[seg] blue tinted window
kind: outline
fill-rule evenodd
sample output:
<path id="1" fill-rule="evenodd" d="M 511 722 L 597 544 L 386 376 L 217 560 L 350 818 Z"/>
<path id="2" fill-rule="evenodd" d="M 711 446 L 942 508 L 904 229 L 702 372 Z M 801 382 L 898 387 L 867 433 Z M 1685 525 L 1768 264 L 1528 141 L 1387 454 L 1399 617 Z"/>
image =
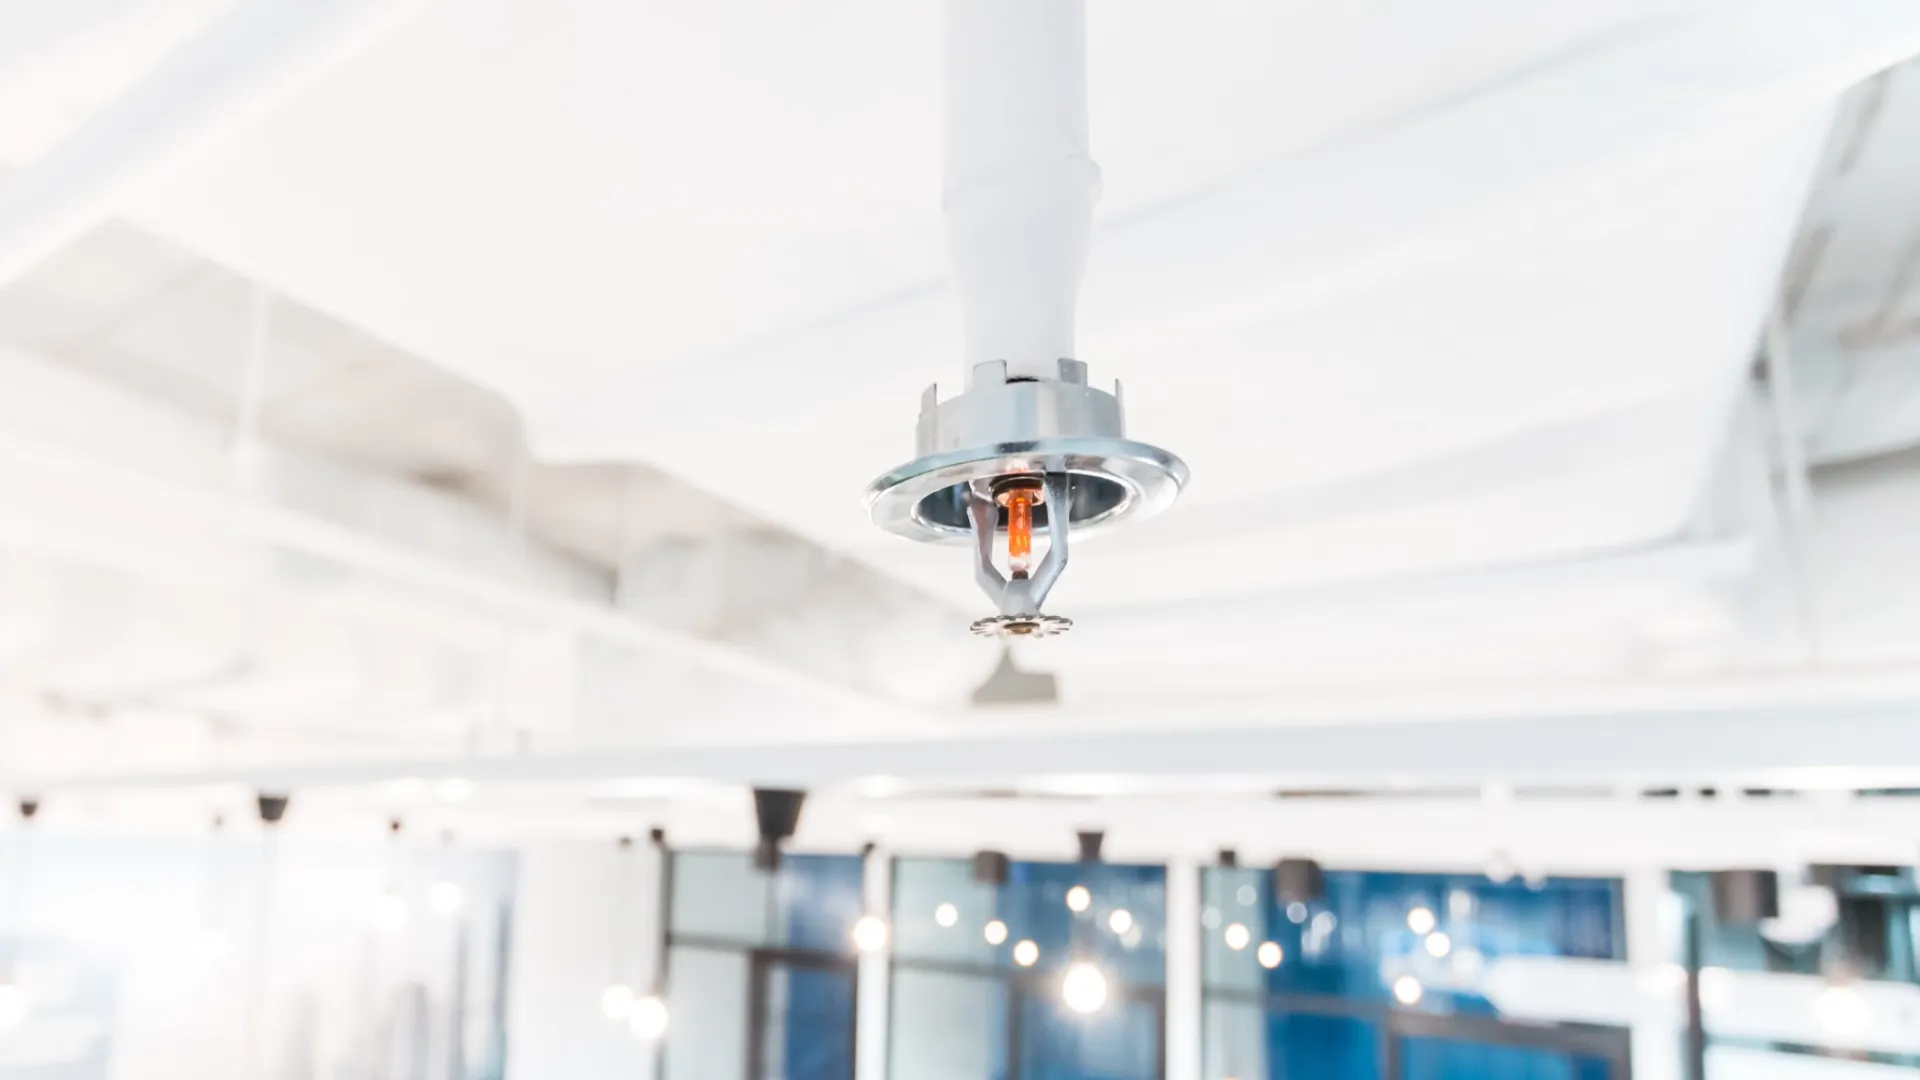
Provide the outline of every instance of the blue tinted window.
<path id="1" fill-rule="evenodd" d="M 1491 1011 L 1477 990 L 1484 965 L 1509 956 L 1552 956 L 1614 959 L 1624 954 L 1618 881 L 1601 879 L 1553 878 L 1531 885 L 1518 880 L 1497 883 L 1478 875 L 1329 871 L 1325 897 L 1311 904 L 1282 905 L 1274 897 L 1271 874 L 1262 870 L 1208 870 L 1204 890 L 1205 977 L 1210 988 L 1379 1000 L 1389 1000 L 1395 980 L 1410 976 L 1421 984 L 1423 1006 L 1474 1012 Z"/>
<path id="2" fill-rule="evenodd" d="M 1160 986 L 1164 981 L 1166 872 L 1164 867 L 1079 863 L 1014 863 L 1006 885 L 984 885 L 973 880 L 969 861 L 956 859 L 900 859 L 894 871 L 894 955 L 904 960 L 934 960 L 1005 969 L 1028 967 L 1037 972 L 1057 972 L 1076 959 L 1097 962 L 1116 981 L 1134 987 Z M 1015 952 L 1031 941 L 1033 964 L 1017 964 Z M 1069 901 L 1084 896 L 1084 906 L 1076 911 Z"/>
<path id="3" fill-rule="evenodd" d="M 902 1080 L 931 1075 L 964 1080 L 1153 1080 L 1161 1075 L 1162 987 L 1164 982 L 1166 870 L 1162 867 L 1079 863 L 1014 863 L 1004 885 L 976 882 L 969 859 L 902 859 L 895 862 L 893 881 L 893 976 L 891 986 L 890 1075 Z M 1095 964 L 1106 978 L 1107 1004 L 1090 1015 L 1075 1014 L 1064 1005 L 1061 978 L 1072 963 Z"/>
<path id="4" fill-rule="evenodd" d="M 1218 1000 L 1208 1002 L 1205 1017 L 1207 1074 L 1213 1076 L 1294 1080 L 1379 1080 L 1381 1029 L 1377 1023 L 1351 1017 L 1290 1012 L 1256 1003 Z"/>
<path id="5" fill-rule="evenodd" d="M 1459 1041 L 1425 1038 L 1408 1038 L 1403 1041 L 1404 1080 L 1614 1080 L 1608 1062 L 1602 1059 L 1555 1050 L 1480 1044 Z"/>
<path id="6" fill-rule="evenodd" d="M 769 875 L 754 867 L 751 855 L 743 852 L 684 852 L 674 854 L 670 932 L 678 939 L 831 952 L 847 952 L 852 927 L 863 911 L 863 861 L 858 855 L 787 854 L 779 870 Z"/>

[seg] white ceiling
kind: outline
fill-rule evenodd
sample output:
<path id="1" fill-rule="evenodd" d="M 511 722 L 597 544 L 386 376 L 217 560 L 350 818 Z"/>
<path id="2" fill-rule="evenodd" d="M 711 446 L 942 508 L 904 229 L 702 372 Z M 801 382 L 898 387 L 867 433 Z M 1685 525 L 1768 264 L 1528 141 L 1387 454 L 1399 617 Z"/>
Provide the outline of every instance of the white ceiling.
<path id="1" fill-rule="evenodd" d="M 1770 420 L 1749 386 L 1756 344 L 1792 254 L 1819 220 L 1846 222 L 1794 337 L 1812 351 L 1838 302 L 1899 280 L 1893 214 L 1910 212 L 1912 73 L 1836 104 L 1859 81 L 1920 51 L 1920 10 L 1885 0 L 1288 3 L 1100 1 L 1089 14 L 1093 149 L 1106 177 L 1080 316 L 1081 359 L 1126 385 L 1132 433 L 1185 456 L 1196 478 L 1174 512 L 1137 530 L 1080 549 L 1051 606 L 1080 620 L 1074 635 L 1023 656 L 1059 676 L 1063 709 L 1022 714 L 1021 731 L 1080 729 L 1111 710 L 1123 728 L 1222 728 L 1409 710 L 1502 714 L 1535 690 L 1540 714 L 1669 708 L 1711 678 L 1749 702 L 1750 680 L 1920 663 L 1920 575 L 1904 575 L 1898 604 L 1858 581 L 1891 486 L 1840 488 L 1823 552 L 1799 553 L 1769 491 Z M 218 416 L 235 390 L 225 368 L 192 362 L 229 332 L 250 278 L 337 338 L 272 365 L 278 438 L 360 466 L 418 478 L 447 472 L 495 508 L 508 502 L 491 447 L 524 437 L 552 474 L 534 538 L 605 568 L 609 478 L 566 466 L 636 461 L 661 478 L 642 503 L 669 517 L 689 498 L 720 523 L 765 522 L 894 579 L 896 592 L 843 605 L 837 568 L 795 610 L 719 642 L 857 692 L 865 720 L 800 724 L 793 740 L 866 738 L 875 715 L 915 716 L 914 737 L 951 737 L 998 721 L 950 713 L 977 667 L 935 632 L 982 606 L 959 551 L 916 547 L 872 530 L 856 499 L 863 482 L 906 457 L 920 388 L 959 380 L 957 325 L 940 245 L 938 4 L 864 0 L 805 5 L 478 1 L 431 4 L 239 131 L 130 191 L 114 208 L 168 272 L 105 259 L 79 312 L 27 279 L 0 301 L 0 336 L 177 409 Z M 46 22 L 0 0 L 0 160 L 25 171 L 228 4 L 87 3 Z M 647 738 L 732 742 L 766 727 L 702 725 L 727 692 L 697 679 L 671 692 L 688 723 Z M 1887 95 L 1856 164 L 1837 168 L 1863 96 Z M 1831 564 L 1811 617 L 1788 569 Z M 1878 413 L 1809 430 L 1817 447 L 1888 420 Z M 142 319 L 100 326 L 139 293 Z M 688 564 L 736 583 L 742 563 Z"/>

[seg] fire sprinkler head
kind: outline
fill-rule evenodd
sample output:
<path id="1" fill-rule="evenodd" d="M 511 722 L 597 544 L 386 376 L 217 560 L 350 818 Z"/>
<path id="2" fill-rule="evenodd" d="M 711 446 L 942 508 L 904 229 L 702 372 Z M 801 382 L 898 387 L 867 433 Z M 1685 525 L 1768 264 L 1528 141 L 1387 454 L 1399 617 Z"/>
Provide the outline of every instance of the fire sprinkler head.
<path id="1" fill-rule="evenodd" d="M 916 439 L 917 458 L 870 483 L 864 497 L 873 521 L 883 529 L 923 542 L 974 541 L 976 579 L 999 613 L 973 622 L 974 633 L 1006 637 L 1044 637 L 1070 629 L 1071 620 L 1039 610 L 1067 563 L 1070 536 L 1077 539 L 1155 514 L 1172 504 L 1188 477 L 1187 465 L 1170 452 L 1124 438 L 1123 400 L 1118 383 L 1111 394 L 1088 386 L 1086 364 L 1062 358 L 1052 378 L 1011 377 L 1003 360 L 975 365 L 966 391 L 941 403 L 935 386 L 924 392 Z M 1046 537 L 1045 556 L 1033 562 L 1034 534 Z"/>

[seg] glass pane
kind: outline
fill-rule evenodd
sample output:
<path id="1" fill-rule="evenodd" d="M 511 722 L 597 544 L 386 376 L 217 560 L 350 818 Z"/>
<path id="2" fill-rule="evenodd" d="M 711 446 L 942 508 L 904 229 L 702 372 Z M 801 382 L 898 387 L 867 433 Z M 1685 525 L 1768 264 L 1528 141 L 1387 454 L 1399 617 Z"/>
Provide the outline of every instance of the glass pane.
<path id="1" fill-rule="evenodd" d="M 756 1080 L 851 1080 L 854 1065 L 853 1026 L 855 982 L 852 972 L 774 965 L 764 968 L 766 1009 L 762 1031 L 762 1075 Z"/>
<path id="2" fill-rule="evenodd" d="M 1603 1059 L 1547 1049 L 1493 1045 L 1427 1038 L 1408 1038 L 1403 1041 L 1404 1080 L 1614 1080 L 1609 1063 Z"/>
<path id="3" fill-rule="evenodd" d="M 968 860 L 900 859 L 894 869 L 894 913 L 895 955 L 905 960 L 945 960 L 998 968 L 1028 967 L 1041 972 L 1060 970 L 1076 958 L 1097 962 L 1117 984 L 1159 987 L 1165 979 L 1165 867 L 1075 863 L 1014 863 L 1008 884 L 996 888 L 973 883 Z"/>
<path id="4" fill-rule="evenodd" d="M 747 1080 L 749 957 L 743 952 L 677 947 L 670 950 L 668 1000 L 671 1005 L 671 1035 L 666 1041 L 665 1075 L 673 1080 Z"/>
<path id="5" fill-rule="evenodd" d="M 1008 985 L 1002 976 L 958 974 L 921 970 L 903 966 L 894 969 L 891 985 L 889 1055 L 889 1077 L 917 1080 L 1006 1080 L 1008 1059 L 1006 1022 Z"/>
<path id="6" fill-rule="evenodd" d="M 748 852 L 686 852 L 673 855 L 672 933 L 675 937 L 771 947 L 787 947 L 841 953 L 849 951 L 851 926 L 860 917 L 863 897 L 862 860 L 856 855 L 791 854 L 785 857 L 779 871 L 770 875 L 757 871 Z"/>
<path id="7" fill-rule="evenodd" d="M 1214 1080 L 1379 1080 L 1380 1031 L 1376 1024 L 1351 1018 L 1268 1011 L 1260 1004 L 1216 1000 L 1207 1002 L 1204 1021 L 1205 1075 Z"/>
<path id="8" fill-rule="evenodd" d="M 1609 879 L 1554 878 L 1529 884 L 1518 879 L 1497 883 L 1483 876 L 1329 871 L 1325 898 L 1310 904 L 1278 904 L 1269 871 L 1254 869 L 1210 869 L 1203 876 L 1203 973 L 1209 988 L 1385 1001 L 1398 986 L 1428 1010 L 1486 1013 L 1492 1010 L 1479 991 L 1486 966 L 1504 957 L 1537 955 L 1616 959 L 1623 954 L 1618 881 Z"/>
<path id="9" fill-rule="evenodd" d="M 1107 1007 L 1089 1016 L 1068 1011 L 1052 993 L 1039 989 L 1021 993 L 1020 1038 L 1020 1080 L 1156 1080 L 1159 1076 L 1159 1043 L 1162 1026 L 1157 1008 L 1137 1002 L 1110 1002 Z"/>

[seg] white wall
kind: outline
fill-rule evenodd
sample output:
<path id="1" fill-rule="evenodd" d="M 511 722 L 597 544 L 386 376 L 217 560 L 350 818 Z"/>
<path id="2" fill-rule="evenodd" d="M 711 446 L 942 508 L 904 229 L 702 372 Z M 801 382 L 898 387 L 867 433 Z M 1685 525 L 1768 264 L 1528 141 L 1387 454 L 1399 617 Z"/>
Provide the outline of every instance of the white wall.
<path id="1" fill-rule="evenodd" d="M 531 845 L 521 851 L 508 1001 L 508 1080 L 632 1080 L 653 1075 L 654 1049 L 602 1013 L 601 994 L 617 978 L 643 994 L 653 981 L 652 957 L 659 932 L 658 856 L 642 843 L 624 857 L 632 862 L 623 893 L 622 856 L 613 842 L 552 841 Z"/>
<path id="2" fill-rule="evenodd" d="M 0 840 L 0 876 L 12 890 L 3 937 L 22 944 L 19 982 L 30 1002 L 25 1022 L 0 1036 L 0 1075 L 26 1080 L 57 1076 L 64 1080 L 287 1080 L 364 1074 L 398 1062 L 418 1062 L 444 1076 L 455 1053 L 472 1068 L 486 1062 L 491 1040 L 492 971 L 512 879 L 512 859 L 504 855 L 432 848 L 392 849 L 377 832 L 356 843 L 281 835 L 270 860 L 255 834 L 219 840 L 74 834 L 36 830 L 29 840 L 17 832 Z M 405 925 L 382 928 L 371 918 L 376 898 L 391 885 L 406 907 Z M 456 882 L 463 898 L 459 911 L 434 911 L 426 900 L 430 884 Z"/>

